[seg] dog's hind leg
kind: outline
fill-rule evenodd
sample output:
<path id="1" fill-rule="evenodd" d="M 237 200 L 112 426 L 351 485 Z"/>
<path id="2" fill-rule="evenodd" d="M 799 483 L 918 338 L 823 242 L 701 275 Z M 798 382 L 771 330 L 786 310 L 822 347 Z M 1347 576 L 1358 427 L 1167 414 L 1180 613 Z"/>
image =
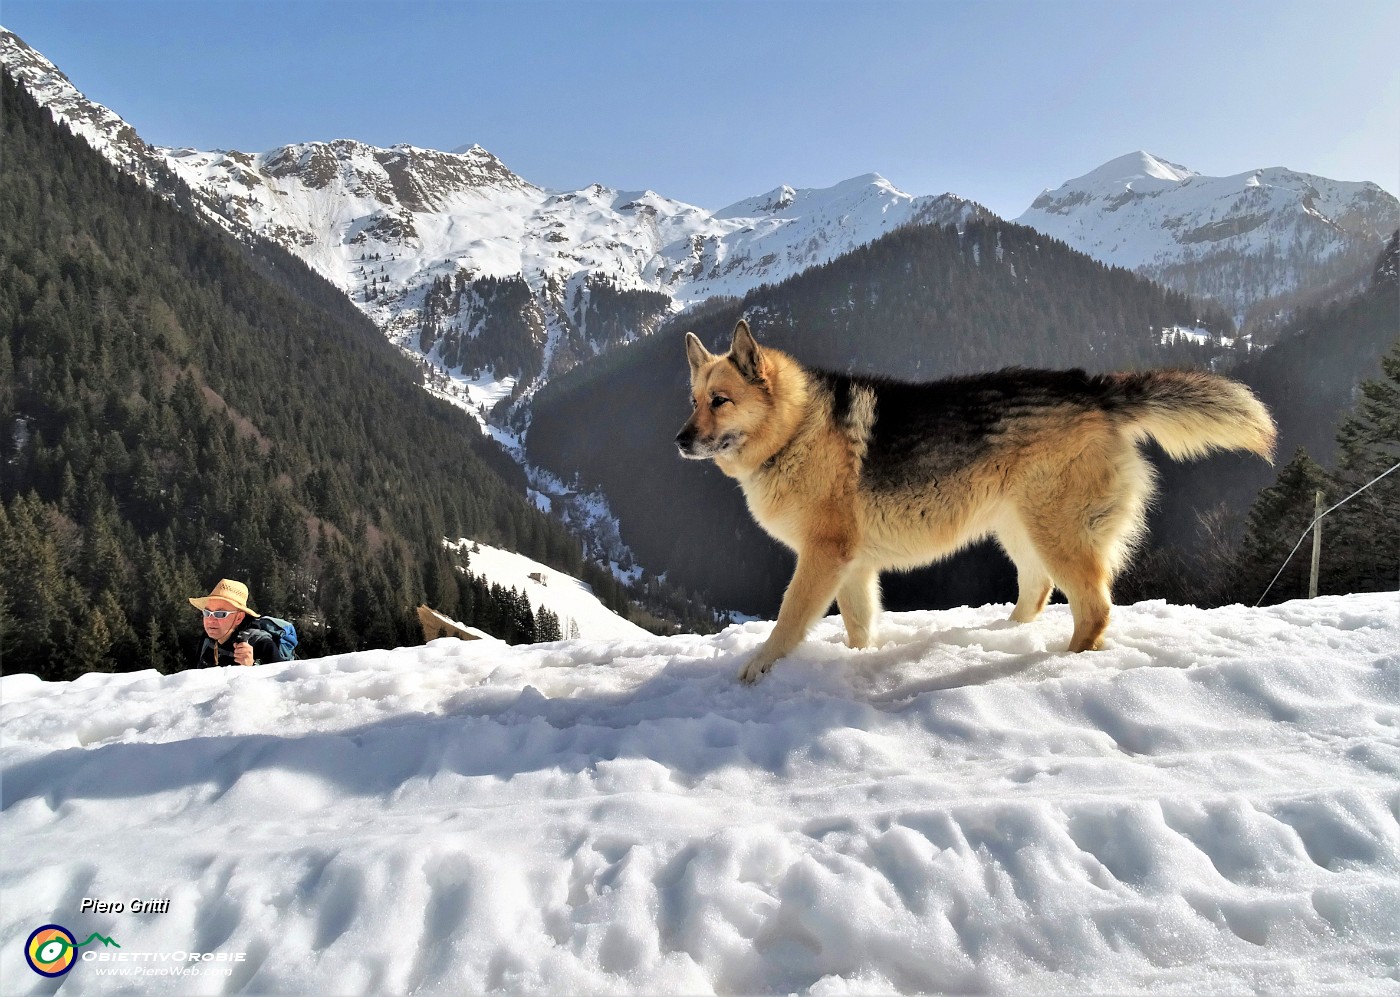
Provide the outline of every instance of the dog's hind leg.
<path id="1" fill-rule="evenodd" d="M 1031 622 L 1038 618 L 1047 603 L 1053 588 L 1052 578 L 1025 527 L 1017 519 L 1010 519 L 997 527 L 995 533 L 997 540 L 1017 568 L 1018 580 L 1018 599 L 1009 619 L 1019 623 Z"/>
<path id="2" fill-rule="evenodd" d="M 832 545 L 808 548 L 799 553 L 794 574 L 784 595 L 776 623 L 769 637 L 740 673 L 741 681 L 754 683 L 767 672 L 775 662 L 793 650 L 805 637 L 807 632 L 820 615 L 831 605 L 849 562 Z"/>
<path id="3" fill-rule="evenodd" d="M 1120 542 L 1114 531 L 1096 530 L 1087 524 L 1118 514 L 1117 502 L 1110 501 L 1100 510 L 1076 510 L 1066 517 L 1058 509 L 1043 517 L 1032 517 L 1026 526 L 1034 547 L 1054 583 L 1068 597 L 1074 621 L 1074 629 L 1068 649 L 1073 652 L 1099 649 L 1109 618 L 1111 606 L 1110 590 L 1114 572 L 1113 559 Z"/>
<path id="4" fill-rule="evenodd" d="M 873 568 L 858 566 L 851 569 L 838 590 L 837 600 L 846 630 L 848 647 L 861 648 L 870 646 L 876 641 L 876 632 L 881 608 L 878 572 Z"/>
<path id="5" fill-rule="evenodd" d="M 1033 496 L 1033 500 L 1022 499 L 1018 512 L 1027 534 L 1057 587 L 1068 596 L 1075 624 L 1069 648 L 1070 652 L 1099 649 L 1110 617 L 1112 579 L 1125 562 L 1143 529 L 1145 507 L 1154 482 L 1151 468 L 1138 453 L 1131 440 L 1115 433 L 1097 434 L 1091 425 L 1079 433 L 1080 449 L 1065 460 L 1051 461 L 1023 494 Z"/>
<path id="6" fill-rule="evenodd" d="M 1074 652 L 1099 649 L 1108 624 L 1111 608 L 1110 586 L 1111 576 L 1108 567 L 1097 553 L 1087 548 L 1076 551 L 1065 551 L 1057 556 L 1053 568 L 1057 583 L 1067 595 L 1074 620 L 1074 628 L 1068 650 Z"/>

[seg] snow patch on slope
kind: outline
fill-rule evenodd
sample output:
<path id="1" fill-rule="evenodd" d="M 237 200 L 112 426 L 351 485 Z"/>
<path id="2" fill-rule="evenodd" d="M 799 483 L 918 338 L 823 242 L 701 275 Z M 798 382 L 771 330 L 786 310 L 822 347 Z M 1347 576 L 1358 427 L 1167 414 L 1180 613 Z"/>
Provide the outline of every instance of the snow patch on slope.
<path id="1" fill-rule="evenodd" d="M 541 564 L 525 556 L 464 538 L 446 545 L 450 548 L 468 553 L 468 571 L 491 582 L 521 591 L 534 609 L 543 606 L 559 617 L 562 632 L 568 636 L 577 627 L 577 636 L 587 639 L 648 638 L 652 636 L 649 632 L 607 609 L 587 584 L 572 576 Z"/>

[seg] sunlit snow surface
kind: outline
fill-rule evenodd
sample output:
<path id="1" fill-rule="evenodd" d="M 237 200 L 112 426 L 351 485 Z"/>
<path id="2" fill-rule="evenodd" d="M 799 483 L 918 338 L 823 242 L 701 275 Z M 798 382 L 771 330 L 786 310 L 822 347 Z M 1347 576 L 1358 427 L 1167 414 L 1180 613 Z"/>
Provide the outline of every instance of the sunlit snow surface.
<path id="1" fill-rule="evenodd" d="M 1393 593 L 1208 611 L 1153 602 L 1117 609 L 1102 653 L 1064 655 L 1071 620 L 1062 605 L 1031 626 L 1005 624 L 1006 606 L 887 615 L 879 648 L 851 652 L 834 617 L 756 688 L 733 678 L 772 624 L 749 623 L 710 637 L 608 639 L 516 648 L 456 642 L 244 669 L 98 676 L 52 685 L 24 675 L 1 679 L 0 991 L 53 992 L 21 957 L 27 933 L 46 922 L 113 937 L 126 953 L 245 953 L 231 973 L 154 982 L 98 975 L 99 963 L 81 961 L 62 982 L 64 992 L 558 993 L 1268 991 L 1393 994 L 1400 985 L 1400 600 Z M 79 914 L 81 898 L 168 897 L 169 914 Z"/>

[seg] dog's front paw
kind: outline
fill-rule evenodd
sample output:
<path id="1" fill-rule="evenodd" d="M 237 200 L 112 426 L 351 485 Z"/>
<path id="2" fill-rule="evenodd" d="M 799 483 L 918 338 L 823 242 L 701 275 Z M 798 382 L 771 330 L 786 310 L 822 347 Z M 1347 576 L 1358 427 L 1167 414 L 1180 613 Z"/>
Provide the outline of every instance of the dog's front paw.
<path id="1" fill-rule="evenodd" d="M 877 635 L 873 630 L 867 631 L 853 631 L 847 630 L 846 646 L 852 649 L 865 649 L 875 646 L 877 639 Z"/>
<path id="2" fill-rule="evenodd" d="M 776 659 L 770 658 L 760 650 L 739 673 L 739 679 L 746 684 L 754 684 L 768 672 Z"/>

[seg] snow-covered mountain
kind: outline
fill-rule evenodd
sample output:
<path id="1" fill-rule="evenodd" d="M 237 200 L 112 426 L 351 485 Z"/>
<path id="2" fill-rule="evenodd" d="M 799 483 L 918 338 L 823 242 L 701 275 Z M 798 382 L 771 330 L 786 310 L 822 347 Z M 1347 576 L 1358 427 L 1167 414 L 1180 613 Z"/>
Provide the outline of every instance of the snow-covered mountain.
<path id="1" fill-rule="evenodd" d="M 1214 299 L 1229 308 L 1240 321 L 1354 274 L 1367 273 L 1386 238 L 1400 225 L 1400 201 L 1372 182 L 1342 182 L 1280 168 L 1261 169 L 1226 177 L 1209 177 L 1141 151 L 1116 159 L 1041 196 L 1016 221 L 1042 231 L 1106 263 L 1131 269 L 1193 296 Z"/>
<path id="2" fill-rule="evenodd" d="M 453 369 L 505 366 L 497 375 L 520 375 L 521 385 L 626 339 L 645 334 L 674 309 L 717 295 L 738 295 L 838 257 L 904 224 L 960 222 L 986 210 L 957 196 L 912 197 L 873 172 L 824 189 L 779 188 L 713 212 L 649 191 L 620 191 L 597 184 L 575 191 L 550 191 L 528 182 L 479 145 L 448 152 L 404 146 L 384 150 L 350 140 L 296 144 L 260 153 L 152 148 L 119 116 L 84 97 L 56 67 L 9 32 L 0 28 L 0 58 L 43 105 L 124 168 L 150 179 L 153 164 L 166 165 L 189 184 L 202 208 L 239 230 L 257 233 L 285 246 L 352 297 L 399 343 Z M 461 340 L 475 340 L 490 319 L 519 327 L 511 342 L 464 350 Z"/>
<path id="3" fill-rule="evenodd" d="M 163 157 L 144 142 L 133 127 L 108 108 L 85 97 L 55 65 L 8 30 L 0 26 L 0 63 L 58 120 L 65 122 L 73 133 L 82 137 L 94 148 L 115 164 L 152 184 L 154 177 L 153 167 L 163 163 Z"/>
<path id="4" fill-rule="evenodd" d="M 480 146 L 454 154 L 403 146 L 383 150 L 350 141 L 290 146 L 259 154 L 169 150 L 171 166 L 195 188 L 211 194 L 229 217 L 303 255 L 314 267 L 353 294 L 362 295 L 368 271 L 382 271 L 393 291 L 371 307 L 389 326 L 402 317 L 404 299 L 435 275 L 523 276 L 534 291 L 551 282 L 569 290 L 586 274 L 610 278 L 618 287 L 663 291 L 683 305 L 718 294 L 734 294 L 827 261 L 911 220 L 955 219 L 974 208 L 959 198 L 913 198 L 873 173 L 820 191 L 782 188 L 713 213 L 650 191 L 619 191 L 596 184 L 578 191 L 549 191 L 525 181 Z M 380 267 L 360 266 L 367 255 Z"/>
<path id="5" fill-rule="evenodd" d="M 42 103 L 116 163 L 153 183 L 167 168 L 188 182 L 201 209 L 235 231 L 253 231 L 287 247 L 353 298 L 399 344 L 442 370 L 512 382 L 515 398 L 546 377 L 626 340 L 650 333 L 672 311 L 715 295 L 738 295 L 838 257 L 908 223 L 960 223 L 986 210 L 956 195 L 912 197 L 873 172 L 820 190 L 782 186 L 714 212 L 649 191 L 622 191 L 596 184 L 577 191 L 548 191 L 517 175 L 489 151 L 472 145 L 450 153 L 402 145 L 384 150 L 348 140 L 299 144 L 259 153 L 152 148 L 120 116 L 85 98 L 51 62 L 0 27 L 0 58 Z M 1045 193 L 1017 219 L 1104 262 L 1132 269 L 1190 294 L 1220 301 L 1242 321 L 1285 310 L 1324 288 L 1366 275 L 1385 238 L 1400 224 L 1400 202 L 1374 183 L 1345 183 L 1277 168 L 1212 178 L 1138 151 Z"/>
<path id="6" fill-rule="evenodd" d="M 603 285 L 612 293 L 658 292 L 665 297 L 620 338 L 645 334 L 666 311 L 719 294 L 737 295 L 835 258 L 898 226 L 917 221 L 957 222 L 979 209 L 958 197 L 914 198 L 873 173 L 822 190 L 779 189 L 713 213 L 651 191 L 621 191 L 595 184 L 578 191 L 548 191 L 520 177 L 480 146 L 454 154 L 403 146 L 384 150 L 349 141 L 290 146 L 260 154 L 167 150 L 173 169 L 232 221 L 285 245 L 353 297 L 392 335 L 428 354 L 439 336 L 453 331 L 470 334 L 482 318 L 478 280 L 522 280 L 529 293 L 527 325 L 535 328 L 540 370 L 515 369 L 526 377 L 568 364 L 609 344 L 589 330 L 590 301 Z M 431 292 L 452 280 L 453 294 L 429 305 Z M 465 285 L 478 294 L 458 294 Z"/>

